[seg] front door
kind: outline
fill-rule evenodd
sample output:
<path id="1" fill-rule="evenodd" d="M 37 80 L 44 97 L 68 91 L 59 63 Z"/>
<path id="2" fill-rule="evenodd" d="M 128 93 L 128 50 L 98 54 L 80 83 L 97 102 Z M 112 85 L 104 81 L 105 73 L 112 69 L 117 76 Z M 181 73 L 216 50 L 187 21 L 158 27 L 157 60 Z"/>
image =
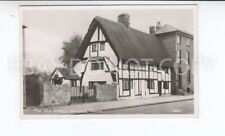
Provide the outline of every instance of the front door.
<path id="1" fill-rule="evenodd" d="M 162 81 L 158 81 L 158 91 L 160 97 L 162 93 Z"/>

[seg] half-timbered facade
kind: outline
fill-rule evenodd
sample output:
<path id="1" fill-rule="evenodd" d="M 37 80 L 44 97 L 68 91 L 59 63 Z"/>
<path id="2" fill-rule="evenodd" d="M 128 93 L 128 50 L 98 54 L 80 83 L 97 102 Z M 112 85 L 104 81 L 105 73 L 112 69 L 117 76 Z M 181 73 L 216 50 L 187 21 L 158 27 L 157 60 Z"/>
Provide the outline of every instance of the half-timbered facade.
<path id="1" fill-rule="evenodd" d="M 74 66 L 74 69 L 80 78 L 80 86 L 87 86 L 92 90 L 94 83 L 105 84 L 117 84 L 117 98 L 120 99 L 140 97 L 149 97 L 162 95 L 171 93 L 171 71 L 172 63 L 165 60 L 170 58 L 170 55 L 160 41 L 159 38 L 152 34 L 145 33 L 130 27 L 129 19 L 129 15 L 125 14 L 121 14 L 118 18 L 118 23 L 101 17 L 95 17 L 91 23 L 78 52 L 75 57 L 80 59 L 81 61 Z"/>

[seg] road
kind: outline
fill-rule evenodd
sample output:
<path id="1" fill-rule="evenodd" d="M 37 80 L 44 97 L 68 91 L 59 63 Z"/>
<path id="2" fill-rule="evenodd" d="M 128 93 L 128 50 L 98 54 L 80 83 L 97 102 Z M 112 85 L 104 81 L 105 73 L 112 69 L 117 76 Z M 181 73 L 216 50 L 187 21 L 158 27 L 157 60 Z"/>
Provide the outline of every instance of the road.
<path id="1" fill-rule="evenodd" d="M 187 101 L 183 101 L 170 103 L 158 104 L 154 105 L 150 105 L 135 107 L 130 108 L 118 109 L 106 111 L 104 111 L 97 114 L 193 114 L 194 110 L 194 104 L 193 100 L 189 100 Z M 94 114 L 96 114 L 95 112 Z"/>

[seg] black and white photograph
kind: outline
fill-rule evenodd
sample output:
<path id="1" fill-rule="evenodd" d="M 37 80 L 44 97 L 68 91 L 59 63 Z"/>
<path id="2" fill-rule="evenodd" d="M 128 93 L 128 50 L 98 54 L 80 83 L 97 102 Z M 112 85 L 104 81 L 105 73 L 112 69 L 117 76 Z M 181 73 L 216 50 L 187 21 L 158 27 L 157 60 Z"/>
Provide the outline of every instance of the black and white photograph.
<path id="1" fill-rule="evenodd" d="M 198 55 L 197 34 L 197 5 L 134 5 L 112 6 L 20 6 L 20 32 L 22 52 L 22 57 L 23 88 L 21 91 L 21 108 L 23 116 L 30 115 L 65 115 L 78 116 L 101 115 L 109 116 L 118 115 L 141 115 L 149 117 L 152 115 L 166 115 L 175 117 L 180 115 L 194 117 L 198 114 L 198 64 L 196 60 Z"/>
<path id="2" fill-rule="evenodd" d="M 225 46 L 225 1 L 152 1 L 148 0 L 140 1 L 105 1 L 97 0 L 77 1 L 73 0 L 57 1 L 33 1 L 0 1 L 0 56 L 1 60 L 0 73 L 1 97 L 0 128 L 2 136 L 80 136 L 189 136 L 224 136 L 225 116 L 225 93 L 224 88 Z"/>

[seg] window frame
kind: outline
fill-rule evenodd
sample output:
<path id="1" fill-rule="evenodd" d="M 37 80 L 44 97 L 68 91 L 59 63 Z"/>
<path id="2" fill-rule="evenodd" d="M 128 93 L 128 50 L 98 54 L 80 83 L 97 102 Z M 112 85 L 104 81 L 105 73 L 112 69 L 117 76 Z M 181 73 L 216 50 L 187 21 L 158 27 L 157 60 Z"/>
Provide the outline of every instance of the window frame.
<path id="1" fill-rule="evenodd" d="M 131 91 L 129 90 L 133 89 L 133 80 L 125 79 L 123 79 L 122 82 L 122 90 L 125 91 Z"/>
<path id="2" fill-rule="evenodd" d="M 149 79 L 151 80 L 147 80 L 147 89 L 155 89 L 155 84 L 153 79 Z"/>
<path id="3" fill-rule="evenodd" d="M 163 84 L 163 89 L 169 89 L 169 81 L 164 81 Z"/>
<path id="4" fill-rule="evenodd" d="M 97 52 L 97 44 L 92 44 L 91 47 L 92 47 L 91 50 L 93 52 Z M 95 47 L 95 48 L 94 49 L 94 47 Z"/>
<path id="5" fill-rule="evenodd" d="M 104 70 L 104 62 L 99 62 L 101 63 L 96 62 L 92 62 L 91 65 L 91 70 Z M 94 65 L 95 65 L 95 66 L 94 67 Z M 96 66 L 97 66 L 97 67 L 96 68 Z"/>
<path id="6" fill-rule="evenodd" d="M 190 52 L 186 52 L 186 54 L 187 64 L 191 65 L 190 64 Z"/>
<path id="7" fill-rule="evenodd" d="M 181 50 L 177 50 L 177 59 L 180 61 L 177 61 L 180 65 L 181 63 L 182 59 L 181 61 L 182 57 L 182 51 Z"/>
<path id="8" fill-rule="evenodd" d="M 179 45 L 181 45 L 181 35 L 176 35 L 176 43 Z"/>

